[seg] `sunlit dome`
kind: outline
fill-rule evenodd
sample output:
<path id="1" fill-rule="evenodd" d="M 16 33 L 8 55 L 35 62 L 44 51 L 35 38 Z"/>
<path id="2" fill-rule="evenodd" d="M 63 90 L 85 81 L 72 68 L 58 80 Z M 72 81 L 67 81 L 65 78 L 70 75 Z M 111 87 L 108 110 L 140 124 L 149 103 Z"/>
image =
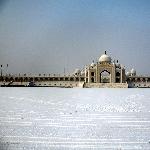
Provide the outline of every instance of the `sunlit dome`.
<path id="1" fill-rule="evenodd" d="M 106 53 L 106 52 L 105 50 L 105 54 L 101 55 L 99 59 L 99 62 L 106 62 L 110 63 L 111 61 L 111 57 L 109 57 Z"/>
<path id="2" fill-rule="evenodd" d="M 80 70 L 79 69 L 75 69 L 74 74 L 79 74 L 80 72 Z"/>
<path id="3" fill-rule="evenodd" d="M 130 74 L 136 74 L 136 70 L 132 68 L 130 72 L 132 73 Z"/>
<path id="4" fill-rule="evenodd" d="M 128 72 L 127 71 L 126 76 L 130 76 L 131 74 L 132 73 Z"/>
<path id="5" fill-rule="evenodd" d="M 95 65 L 94 61 L 93 61 L 90 66 L 92 67 L 96 66 Z"/>

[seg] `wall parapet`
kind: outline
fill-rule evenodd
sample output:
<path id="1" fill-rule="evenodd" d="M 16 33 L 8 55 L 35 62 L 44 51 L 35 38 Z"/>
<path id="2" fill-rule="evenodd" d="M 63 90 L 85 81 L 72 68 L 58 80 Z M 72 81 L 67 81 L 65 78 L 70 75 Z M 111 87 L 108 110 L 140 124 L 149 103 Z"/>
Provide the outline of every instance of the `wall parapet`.
<path id="1" fill-rule="evenodd" d="M 128 88 L 128 84 L 126 83 L 85 83 L 84 87 L 87 88 Z"/>

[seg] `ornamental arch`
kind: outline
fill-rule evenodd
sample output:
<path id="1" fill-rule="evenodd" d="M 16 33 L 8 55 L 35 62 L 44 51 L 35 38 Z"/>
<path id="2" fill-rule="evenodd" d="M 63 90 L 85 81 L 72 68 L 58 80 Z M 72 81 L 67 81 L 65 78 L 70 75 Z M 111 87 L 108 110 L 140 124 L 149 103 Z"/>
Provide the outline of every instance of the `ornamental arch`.
<path id="1" fill-rule="evenodd" d="M 110 83 L 111 81 L 111 73 L 107 70 L 103 70 L 102 72 L 101 70 L 100 77 L 100 83 Z"/>

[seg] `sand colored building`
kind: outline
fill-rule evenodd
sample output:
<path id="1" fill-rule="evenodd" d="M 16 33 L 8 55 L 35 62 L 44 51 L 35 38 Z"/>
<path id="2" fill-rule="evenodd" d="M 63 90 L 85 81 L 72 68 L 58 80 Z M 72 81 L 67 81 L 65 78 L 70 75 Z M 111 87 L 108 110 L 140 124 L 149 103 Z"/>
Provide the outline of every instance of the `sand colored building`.
<path id="1" fill-rule="evenodd" d="M 109 57 L 106 53 L 106 51 L 105 50 L 105 54 L 101 55 L 98 62 L 96 63 L 92 62 L 92 64 L 86 68 L 85 69 L 85 82 L 88 83 L 125 83 L 126 81 L 125 74 L 125 70 L 123 66 L 124 65 L 119 64 L 117 60 L 117 63 L 113 62 L 112 64 L 111 57 Z"/>
<path id="2" fill-rule="evenodd" d="M 29 75 L 26 74 L 22 75 L 12 75 L 8 74 L 4 75 L 2 73 L 2 69 L 1 67 L 0 86 L 37 86 L 58 87 L 74 87 L 95 88 L 114 88 L 141 87 L 150 87 L 150 77 L 148 76 L 138 76 L 135 69 L 131 69 L 129 72 L 125 73 L 125 67 L 117 61 L 113 60 L 112 59 L 107 53 L 106 50 L 99 58 L 95 63 L 94 61 L 90 64 L 85 66 L 85 68 L 81 70 L 79 69 L 75 69 L 74 73 L 66 75 L 47 74 Z"/>

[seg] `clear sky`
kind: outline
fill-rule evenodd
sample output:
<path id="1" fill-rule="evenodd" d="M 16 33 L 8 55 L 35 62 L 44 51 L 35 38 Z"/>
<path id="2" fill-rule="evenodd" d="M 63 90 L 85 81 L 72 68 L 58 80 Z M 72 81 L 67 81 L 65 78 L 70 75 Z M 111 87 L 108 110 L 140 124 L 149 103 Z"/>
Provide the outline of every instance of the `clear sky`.
<path id="1" fill-rule="evenodd" d="M 133 67 L 136 69 L 138 74 L 150 74 L 150 0 L 0 0 L 0 62 L 5 68 L 7 64 L 9 64 L 8 71 L 10 73 L 63 73 L 65 67 L 67 72 L 72 72 L 76 68 L 82 69 L 86 64 L 90 64 L 93 60 L 97 61 L 100 56 L 106 50 L 109 55 L 114 59 L 118 59 L 121 64 L 125 65 L 127 71 Z"/>

